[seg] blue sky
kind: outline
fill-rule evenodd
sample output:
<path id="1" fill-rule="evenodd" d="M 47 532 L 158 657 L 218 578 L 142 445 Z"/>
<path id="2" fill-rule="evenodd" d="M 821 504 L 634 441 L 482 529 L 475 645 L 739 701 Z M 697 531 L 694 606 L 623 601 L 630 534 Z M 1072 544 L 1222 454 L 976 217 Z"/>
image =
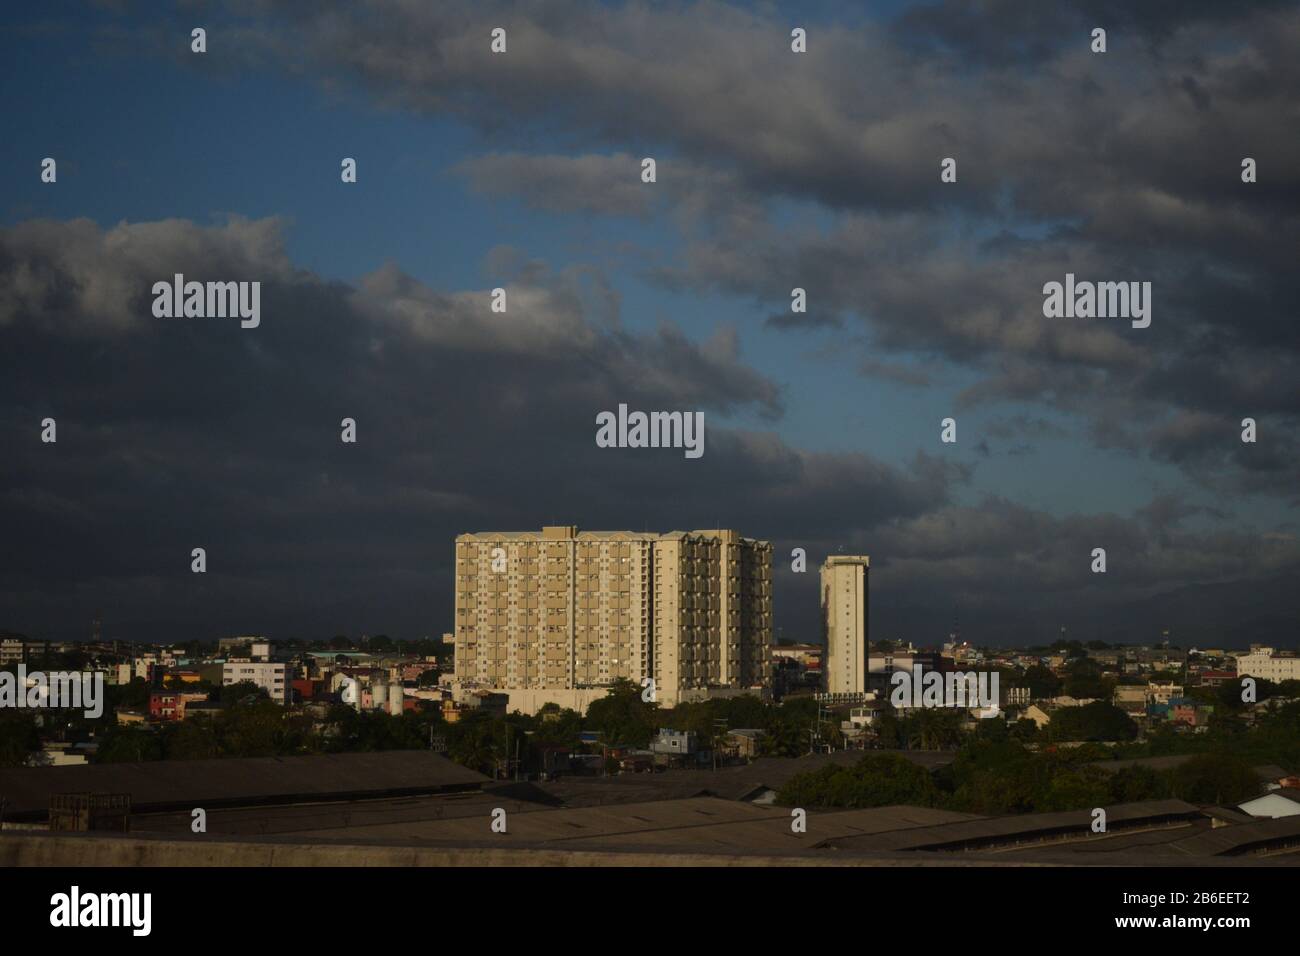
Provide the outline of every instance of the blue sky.
<path id="1" fill-rule="evenodd" d="M 511 245 L 556 267 L 593 261 L 593 250 L 630 242 L 670 257 L 678 238 L 665 223 L 604 219 L 581 211 L 568 216 L 533 211 L 517 200 L 476 195 L 455 166 L 487 151 L 520 149 L 505 133 L 489 138 L 461 123 L 394 107 L 378 109 L 353 92 L 332 92 L 270 68 L 231 76 L 214 57 L 180 56 L 143 62 L 119 50 L 103 51 L 93 29 L 58 29 L 10 36 L 5 52 L 11 94 L 41 107 L 13 117 L 0 171 L 13 186 L 4 210 L 6 224 L 34 217 L 91 218 L 102 225 L 176 217 L 212 223 L 231 215 L 287 218 L 287 246 L 295 262 L 327 279 L 352 282 L 390 260 L 421 281 L 448 289 L 486 288 L 484 257 L 497 245 Z M 864 450 L 891 460 L 904 460 L 920 448 L 980 464 L 969 498 L 995 492 L 1059 513 L 1081 510 L 1127 513 L 1157 490 L 1192 490 L 1175 468 L 1097 451 L 1078 440 L 1049 440 L 1041 445 L 1032 470 L 1014 457 L 981 461 L 968 451 L 989 418 L 1026 412 L 1012 403 L 958 414 L 955 396 L 975 379 L 956 367 L 924 391 L 868 379 L 856 372 L 854 360 L 828 361 L 821 355 L 842 332 L 785 333 L 763 329 L 763 320 L 783 304 L 667 291 L 618 258 L 597 257 L 611 266 L 628 327 L 651 326 L 668 317 L 702 340 L 722 322 L 741 328 L 745 359 L 784 385 L 788 412 L 777 428 L 807 447 L 830 451 Z M 51 191 L 31 175 L 35 158 L 48 155 L 60 160 L 60 188 Z M 917 439 L 938 434 L 941 418 L 959 415 L 959 449 Z M 564 137 L 528 132 L 526 147 L 539 152 L 564 152 Z M 358 184 L 343 188 L 337 162 L 346 155 L 359 160 Z M 98 22 L 120 28 L 131 22 L 106 11 Z M 805 215 L 825 218 L 817 204 L 806 204 Z M 741 415 L 737 422 L 758 427 L 760 419 Z"/>

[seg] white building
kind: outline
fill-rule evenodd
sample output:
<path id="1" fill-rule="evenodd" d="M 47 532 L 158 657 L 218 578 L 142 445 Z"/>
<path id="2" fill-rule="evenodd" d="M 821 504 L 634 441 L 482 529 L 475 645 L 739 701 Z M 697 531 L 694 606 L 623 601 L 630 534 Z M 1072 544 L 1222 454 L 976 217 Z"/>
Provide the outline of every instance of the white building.
<path id="1" fill-rule="evenodd" d="M 868 584 L 869 556 L 829 556 L 820 570 L 821 600 L 826 646 L 825 658 L 822 662 L 826 692 L 833 694 L 863 694 L 867 689 L 868 631 Z"/>
<path id="2" fill-rule="evenodd" d="M 266 690 L 271 700 L 282 705 L 288 703 L 290 689 L 286 663 L 280 663 L 245 661 L 234 661 L 223 664 L 223 685 L 227 686 L 245 681 L 249 681 Z"/>
<path id="3" fill-rule="evenodd" d="M 1273 682 L 1300 679 L 1300 657 L 1293 654 L 1282 656 L 1271 647 L 1252 647 L 1251 652 L 1237 658 L 1237 676 L 1248 676 Z"/>

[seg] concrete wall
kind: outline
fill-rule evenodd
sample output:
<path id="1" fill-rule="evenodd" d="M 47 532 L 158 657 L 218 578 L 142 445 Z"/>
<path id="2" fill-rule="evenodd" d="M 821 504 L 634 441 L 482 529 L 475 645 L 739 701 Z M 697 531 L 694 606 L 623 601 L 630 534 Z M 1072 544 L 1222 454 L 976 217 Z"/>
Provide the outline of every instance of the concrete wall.
<path id="1" fill-rule="evenodd" d="M 610 852 L 575 850 L 468 847 L 414 847 L 209 841 L 205 839 L 186 841 L 87 835 L 39 835 L 7 832 L 0 836 L 0 866 L 115 867 L 138 866 L 194 867 L 199 866 L 269 866 L 292 867 L 315 866 L 527 866 L 550 867 L 635 866 L 891 866 L 916 865 L 920 862 L 813 852 L 787 855 L 757 854 Z M 923 865 L 972 865 L 959 860 L 927 862 Z M 980 860 L 978 866 L 998 865 Z"/>

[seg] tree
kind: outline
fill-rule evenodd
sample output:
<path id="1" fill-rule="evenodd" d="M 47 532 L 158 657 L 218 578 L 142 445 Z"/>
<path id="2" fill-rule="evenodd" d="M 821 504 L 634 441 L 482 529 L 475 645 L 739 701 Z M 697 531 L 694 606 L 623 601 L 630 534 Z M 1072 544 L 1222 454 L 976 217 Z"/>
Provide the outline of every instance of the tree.
<path id="1" fill-rule="evenodd" d="M 1110 786 L 1111 801 L 1119 803 L 1162 799 L 1169 796 L 1170 782 L 1166 777 L 1148 767 L 1137 765 L 1124 767 L 1111 775 Z"/>
<path id="2" fill-rule="evenodd" d="M 1061 680 L 1049 669 L 1041 665 L 1035 665 L 1026 669 L 1023 680 L 1030 690 L 1032 697 L 1036 699 L 1050 698 L 1058 695 L 1061 687 Z"/>
<path id="3" fill-rule="evenodd" d="M 495 770 L 499 756 L 496 747 L 491 720 L 486 713 L 481 711 L 467 715 L 448 727 L 448 754 L 453 761 L 476 771 L 492 774 Z"/>
<path id="4" fill-rule="evenodd" d="M 1138 727 L 1122 710 L 1105 701 L 1097 701 L 1083 706 L 1060 708 L 1053 713 L 1047 729 L 1052 740 L 1070 740 L 1115 741 L 1132 740 L 1137 736 Z"/>
<path id="5" fill-rule="evenodd" d="M 231 756 L 242 757 L 274 756 L 285 752 L 283 747 L 284 711 L 282 707 L 264 698 L 237 706 L 227 711 L 219 724 L 221 744 L 224 753 Z"/>
<path id="6" fill-rule="evenodd" d="M 1035 802 L 1035 808 L 1040 812 L 1050 812 L 1091 808 L 1104 805 L 1110 796 L 1108 775 L 1094 767 L 1085 766 L 1069 770 L 1057 770 L 1052 776 L 1045 792 Z"/>
<path id="7" fill-rule="evenodd" d="M 902 720 L 903 734 L 909 748 L 913 749 L 936 750 L 949 749 L 957 746 L 961 743 L 963 736 L 961 724 L 966 712 L 950 709 L 920 708 Z"/>
<path id="8" fill-rule="evenodd" d="M 1004 742 L 1009 739 L 1010 733 L 1007 721 L 998 717 L 979 719 L 976 729 L 976 735 L 978 739 L 994 742 Z"/>
<path id="9" fill-rule="evenodd" d="M 1081 659 L 1070 664 L 1062 689 L 1065 694 L 1080 699 L 1110 699 L 1112 692 L 1112 686 L 1103 678 L 1101 669 L 1093 660 Z"/>
<path id="10" fill-rule="evenodd" d="M 1237 756 L 1226 754 L 1201 754 L 1194 757 L 1172 771 L 1172 789 L 1175 796 L 1188 802 L 1220 805 L 1240 803 L 1257 795 L 1260 791 L 1260 783 L 1248 762 Z"/>
<path id="11" fill-rule="evenodd" d="M 143 710 L 148 708 L 151 690 L 147 681 L 141 677 L 134 677 L 127 685 L 110 688 L 113 705 L 124 707 L 131 710 Z"/>
<path id="12" fill-rule="evenodd" d="M 867 807 L 901 804 L 932 806 L 939 800 L 940 795 L 928 771 L 897 754 L 883 753 L 869 753 L 849 767 L 827 764 L 816 771 L 796 775 L 778 792 L 777 803 L 784 806 Z"/>
<path id="13" fill-rule="evenodd" d="M 211 720 L 205 717 L 192 717 L 169 727 L 164 737 L 164 748 L 168 759 L 181 760 L 214 758 L 220 756 L 220 745 Z"/>
<path id="14" fill-rule="evenodd" d="M 896 748 L 902 745 L 902 734 L 900 722 L 892 707 L 886 706 L 878 715 L 873 725 L 878 745 L 883 748 Z"/>
<path id="15" fill-rule="evenodd" d="M 252 702 L 252 700 L 269 700 L 269 696 L 265 690 L 253 681 L 246 680 L 223 686 L 220 693 L 220 702 L 228 711 L 246 702 Z"/>
<path id="16" fill-rule="evenodd" d="M 41 749 L 41 743 L 34 714 L 26 711 L 0 711 L 0 766 L 9 767 L 23 766 L 30 754 Z"/>
<path id="17" fill-rule="evenodd" d="M 592 702 L 588 709 L 585 722 L 588 727 L 600 732 L 605 741 L 612 744 L 621 744 L 637 747 L 646 747 L 655 731 L 659 709 L 659 704 L 642 700 L 640 687 L 625 679 L 620 679 L 611 686 L 606 697 Z"/>
<path id="18" fill-rule="evenodd" d="M 1022 742 L 1033 742 L 1039 737 L 1039 729 L 1037 724 L 1034 720 L 1022 717 L 1016 720 L 1014 724 L 1010 726 L 1009 731 L 1011 737 L 1015 740 Z"/>
<path id="19" fill-rule="evenodd" d="M 111 763 L 152 761 L 163 759 L 160 738 L 151 731 L 141 727 L 133 726 L 118 726 L 106 731 L 100 742 L 95 759 L 95 763 Z"/>

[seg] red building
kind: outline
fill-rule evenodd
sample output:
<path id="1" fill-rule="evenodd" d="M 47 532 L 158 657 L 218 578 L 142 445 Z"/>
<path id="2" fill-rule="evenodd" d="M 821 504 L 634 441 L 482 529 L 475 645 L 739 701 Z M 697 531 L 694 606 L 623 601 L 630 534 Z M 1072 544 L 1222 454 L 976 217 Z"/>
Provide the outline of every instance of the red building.
<path id="1" fill-rule="evenodd" d="M 180 704 L 179 695 L 175 693 L 163 692 L 155 692 L 150 694 L 149 707 L 150 718 L 157 720 L 180 720 L 183 709 Z"/>

